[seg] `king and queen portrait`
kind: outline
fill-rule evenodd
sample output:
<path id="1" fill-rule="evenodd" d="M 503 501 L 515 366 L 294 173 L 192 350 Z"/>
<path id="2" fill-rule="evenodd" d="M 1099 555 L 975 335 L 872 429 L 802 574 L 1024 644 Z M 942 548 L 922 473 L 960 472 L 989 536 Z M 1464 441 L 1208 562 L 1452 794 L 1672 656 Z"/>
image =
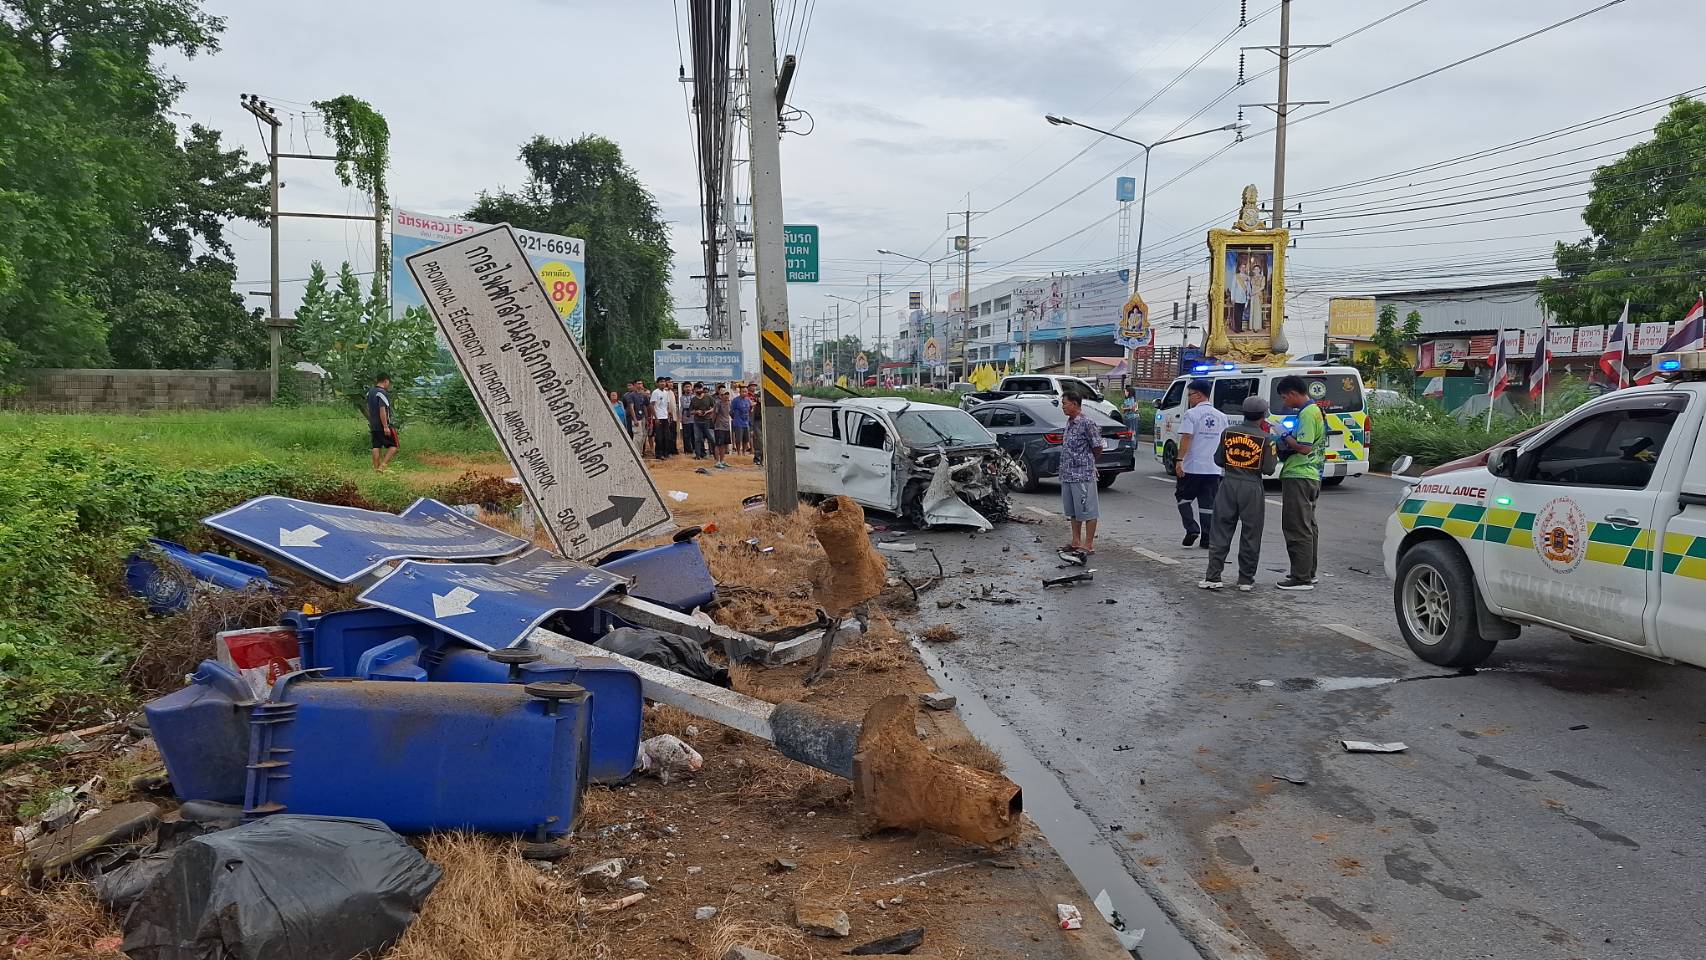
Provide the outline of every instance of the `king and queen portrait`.
<path id="1" fill-rule="evenodd" d="M 1261 334 L 1268 332 L 1272 316 L 1272 285 L 1273 249 L 1269 245 L 1257 246 L 1228 245 L 1224 254 L 1225 286 L 1224 317 L 1225 329 L 1230 336 Z"/>

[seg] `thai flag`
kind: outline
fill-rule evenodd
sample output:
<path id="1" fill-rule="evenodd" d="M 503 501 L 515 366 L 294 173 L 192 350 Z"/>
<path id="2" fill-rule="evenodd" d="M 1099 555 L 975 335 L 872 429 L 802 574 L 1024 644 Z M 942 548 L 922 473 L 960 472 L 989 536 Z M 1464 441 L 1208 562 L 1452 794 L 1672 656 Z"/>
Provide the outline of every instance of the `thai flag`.
<path id="1" fill-rule="evenodd" d="M 1531 396 L 1538 396 L 1543 393 L 1549 376 L 1553 356 L 1550 346 L 1549 330 L 1543 325 L 1540 329 L 1539 342 L 1530 367 L 1528 382 L 1528 390 Z"/>
<path id="2" fill-rule="evenodd" d="M 1490 400 L 1496 400 L 1509 388 L 1510 374 L 1507 360 L 1505 339 L 1502 329 L 1499 333 L 1491 361 Z"/>
<path id="3" fill-rule="evenodd" d="M 1680 326 L 1660 348 L 1659 353 L 1679 352 L 1702 349 L 1706 344 L 1706 297 L 1702 297 L 1684 318 Z M 1653 380 L 1657 372 L 1655 367 L 1650 364 L 1636 375 L 1634 383 L 1638 385 L 1649 383 Z"/>
<path id="4" fill-rule="evenodd" d="M 1622 388 L 1628 383 L 1628 373 L 1626 365 L 1627 345 L 1629 322 L 1629 301 L 1627 300 L 1619 320 L 1611 331 L 1598 365 L 1600 370 L 1613 381 L 1617 390 Z"/>

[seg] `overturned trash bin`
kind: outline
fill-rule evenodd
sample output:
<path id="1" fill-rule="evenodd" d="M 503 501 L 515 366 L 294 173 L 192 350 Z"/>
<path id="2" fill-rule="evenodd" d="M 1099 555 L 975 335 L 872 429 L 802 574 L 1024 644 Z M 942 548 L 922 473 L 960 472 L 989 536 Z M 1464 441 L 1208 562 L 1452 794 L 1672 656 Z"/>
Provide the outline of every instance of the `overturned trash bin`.
<path id="1" fill-rule="evenodd" d="M 525 834 L 539 840 L 569 833 L 586 783 L 588 756 L 586 744 L 591 697 L 575 684 L 407 683 L 319 678 L 304 670 L 279 680 L 269 701 L 254 708 L 244 811 L 252 818 L 287 812 L 373 818 L 403 832 L 456 829 Z"/>
<path id="2" fill-rule="evenodd" d="M 278 589 L 264 567 L 210 552 L 194 553 L 176 542 L 150 537 L 146 545 L 130 555 L 125 563 L 125 582 L 131 592 L 147 601 L 149 612 L 159 615 L 176 614 L 187 607 L 196 591 L 242 591 L 251 589 L 273 591 Z"/>
<path id="3" fill-rule="evenodd" d="M 572 663 L 542 663 L 537 653 L 508 649 L 485 652 L 464 645 L 455 638 L 415 619 L 377 608 L 363 608 L 314 616 L 290 614 L 285 618 L 297 628 L 303 668 L 325 668 L 325 676 L 371 680 L 482 683 L 577 683 L 592 696 L 589 718 L 589 778 L 595 782 L 616 782 L 631 775 L 641 735 L 643 701 L 640 678 L 631 670 L 605 657 L 580 657 Z"/>
<path id="4" fill-rule="evenodd" d="M 257 702 L 247 682 L 233 670 L 214 661 L 203 661 L 189 679 L 188 686 L 143 705 L 150 733 L 156 741 L 174 793 L 182 801 L 202 800 L 236 804 L 243 802 L 250 740 L 250 714 Z"/>
<path id="5" fill-rule="evenodd" d="M 318 960 L 375 956 L 402 936 L 441 877 L 441 870 L 384 825 L 369 819 L 298 816 L 279 816 L 191 839 L 183 844 L 125 917 L 122 950 L 133 960 Z"/>

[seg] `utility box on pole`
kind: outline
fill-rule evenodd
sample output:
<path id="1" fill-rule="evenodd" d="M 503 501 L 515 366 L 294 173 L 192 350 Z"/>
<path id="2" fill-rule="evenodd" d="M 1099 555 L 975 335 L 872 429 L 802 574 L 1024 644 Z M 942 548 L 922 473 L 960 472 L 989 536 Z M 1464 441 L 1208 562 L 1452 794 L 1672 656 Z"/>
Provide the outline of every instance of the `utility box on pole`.
<path id="1" fill-rule="evenodd" d="M 798 492 L 794 442 L 794 391 L 787 291 L 787 263 L 780 169 L 780 124 L 775 102 L 777 83 L 773 0 L 756 0 L 747 6 L 746 27 L 749 93 L 750 166 L 756 283 L 760 333 L 760 356 L 767 505 L 772 512 L 793 513 L 798 507 Z"/>

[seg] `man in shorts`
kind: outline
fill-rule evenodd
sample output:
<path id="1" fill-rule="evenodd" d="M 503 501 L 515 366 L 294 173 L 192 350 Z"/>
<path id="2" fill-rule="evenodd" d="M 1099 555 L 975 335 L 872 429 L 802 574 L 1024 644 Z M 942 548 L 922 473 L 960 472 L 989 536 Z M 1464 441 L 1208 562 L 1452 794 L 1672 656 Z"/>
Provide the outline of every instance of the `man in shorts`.
<path id="1" fill-rule="evenodd" d="M 1069 418 L 1062 440 L 1058 474 L 1062 491 L 1063 511 L 1071 522 L 1072 538 L 1064 552 L 1086 557 L 1093 553 L 1099 512 L 1096 460 L 1103 447 L 1103 439 L 1097 426 L 1083 414 L 1080 397 L 1068 391 L 1061 396 L 1061 409 Z"/>
<path id="2" fill-rule="evenodd" d="M 752 399 L 748 396 L 744 385 L 737 383 L 730 404 L 731 440 L 732 452 L 739 454 L 751 452 L 749 433 L 750 432 Z"/>
<path id="3" fill-rule="evenodd" d="M 719 469 L 727 469 L 726 457 L 730 449 L 732 426 L 732 401 L 730 392 L 726 385 L 718 383 L 712 421 L 714 453 L 715 457 L 714 468 Z"/>
<path id="4" fill-rule="evenodd" d="M 380 372 L 375 379 L 375 384 L 368 392 L 366 400 L 368 422 L 370 429 L 371 448 L 373 469 L 377 472 L 384 472 L 396 454 L 398 447 L 397 433 L 393 419 L 389 391 L 392 381 L 388 373 Z"/>

